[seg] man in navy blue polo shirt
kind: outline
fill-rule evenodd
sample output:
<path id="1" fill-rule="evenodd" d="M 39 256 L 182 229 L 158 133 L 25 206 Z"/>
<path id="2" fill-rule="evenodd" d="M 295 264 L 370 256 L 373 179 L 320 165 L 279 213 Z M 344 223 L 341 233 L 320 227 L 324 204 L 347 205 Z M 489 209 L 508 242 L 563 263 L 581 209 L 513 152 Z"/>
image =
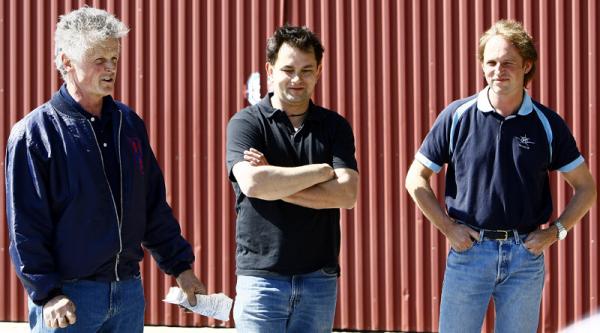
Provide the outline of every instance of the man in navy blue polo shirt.
<path id="1" fill-rule="evenodd" d="M 502 20 L 496 23 L 482 35 L 479 44 L 479 58 L 488 86 L 476 95 L 452 103 L 440 114 L 416 155 L 406 178 L 406 188 L 426 217 L 445 235 L 451 246 L 446 265 L 440 312 L 440 332 L 480 332 L 490 298 L 494 299 L 496 311 L 496 332 L 535 332 L 537 328 L 544 275 L 543 251 L 557 241 L 565 238 L 567 233 L 586 213 L 596 198 L 595 183 L 566 124 L 558 114 L 533 100 L 523 88 L 534 76 L 537 54 L 532 39 L 518 22 Z M 539 227 L 549 221 L 553 208 L 548 173 L 557 169 L 574 190 L 574 194 L 564 211 L 545 230 Z M 447 164 L 446 178 L 445 209 L 440 206 L 429 184 L 432 174 L 440 171 L 443 164 Z"/>
<path id="2" fill-rule="evenodd" d="M 331 332 L 334 317 L 339 270 L 338 259 L 340 241 L 339 208 L 352 208 L 355 204 L 358 185 L 358 177 L 353 134 L 349 123 L 339 114 L 313 104 L 310 98 L 320 76 L 323 47 L 318 39 L 308 28 L 285 26 L 277 29 L 268 41 L 266 70 L 273 89 L 259 104 L 241 110 L 229 122 L 227 133 L 227 168 L 237 199 L 236 209 L 237 217 L 236 239 L 237 243 L 237 293 L 234 311 L 236 327 L 241 332 Z"/>

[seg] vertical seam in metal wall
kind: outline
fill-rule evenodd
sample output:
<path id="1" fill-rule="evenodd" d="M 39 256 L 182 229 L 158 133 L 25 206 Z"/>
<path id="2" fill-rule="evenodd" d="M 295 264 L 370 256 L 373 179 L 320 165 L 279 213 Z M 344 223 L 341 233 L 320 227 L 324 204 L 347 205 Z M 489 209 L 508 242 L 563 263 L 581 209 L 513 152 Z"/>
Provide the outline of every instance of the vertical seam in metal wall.
<path id="1" fill-rule="evenodd" d="M 341 275 L 335 328 L 362 330 L 436 331 L 439 303 L 447 246 L 445 239 L 417 209 L 404 189 L 404 178 L 416 151 L 440 111 L 452 100 L 476 93 L 485 84 L 476 55 L 479 35 L 497 18 L 520 19 L 533 36 L 539 51 L 538 71 L 528 88 L 531 96 L 558 112 L 567 121 L 594 177 L 598 177 L 597 126 L 599 60 L 596 18 L 600 15 L 596 0 L 542 2 L 509 0 L 464 1 L 337 1 L 235 0 L 179 1 L 55 0 L 38 2 L 11 0 L 0 3 L 0 45 L 6 45 L 0 56 L 0 103 L 2 110 L 0 147 L 4 149 L 11 125 L 49 97 L 62 83 L 53 63 L 53 34 L 59 15 L 88 3 L 112 11 L 133 29 L 123 41 L 116 96 L 132 107 L 146 122 L 151 145 L 164 172 L 168 197 L 197 258 L 194 267 L 211 292 L 235 293 L 235 202 L 224 164 L 225 133 L 228 118 L 248 104 L 245 95 L 245 83 L 251 73 L 260 72 L 261 93 L 267 93 L 264 66 L 266 39 L 276 26 L 286 23 L 310 26 L 322 39 L 326 47 L 323 75 L 315 93 L 315 102 L 341 113 L 353 126 L 362 187 L 355 209 L 342 212 Z M 596 205 L 567 239 L 547 250 L 540 332 L 555 331 L 598 308 L 598 214 Z M 146 317 L 149 324 L 200 326 L 233 326 L 233 322 L 224 323 L 204 317 L 183 315 L 178 309 L 159 301 L 174 280 L 161 273 L 152 259 L 146 258 L 141 265 L 148 299 Z M 0 230 L 0 284 L 6 291 L 0 310 L 0 320 L 27 320 L 26 296 L 8 258 L 8 233 Z M 560 213 L 571 196 L 571 188 L 555 173 L 551 173 L 551 186 L 556 205 L 553 217 Z M 444 172 L 432 178 L 432 187 L 441 199 L 444 194 Z M 493 331 L 493 315 L 488 311 L 483 331 Z"/>

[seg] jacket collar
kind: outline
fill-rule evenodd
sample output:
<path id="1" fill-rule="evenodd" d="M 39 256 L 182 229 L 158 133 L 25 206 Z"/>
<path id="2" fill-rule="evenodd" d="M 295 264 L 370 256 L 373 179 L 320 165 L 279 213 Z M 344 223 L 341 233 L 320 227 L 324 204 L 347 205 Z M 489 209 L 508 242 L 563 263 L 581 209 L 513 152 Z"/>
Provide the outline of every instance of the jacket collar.
<path id="1" fill-rule="evenodd" d="M 66 88 L 66 84 L 63 84 L 60 89 L 53 94 L 50 100 L 50 104 L 58 111 L 70 117 L 84 119 L 89 119 L 92 115 L 88 112 L 78 103 L 71 97 Z M 111 95 L 103 97 L 102 113 L 111 112 L 114 110 L 118 110 L 118 107 Z"/>

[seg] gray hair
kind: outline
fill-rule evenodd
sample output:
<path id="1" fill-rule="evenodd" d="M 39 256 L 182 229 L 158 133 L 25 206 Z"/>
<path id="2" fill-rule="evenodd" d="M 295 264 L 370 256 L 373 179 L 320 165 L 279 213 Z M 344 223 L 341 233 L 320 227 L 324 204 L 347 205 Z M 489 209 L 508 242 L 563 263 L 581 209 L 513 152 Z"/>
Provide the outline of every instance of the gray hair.
<path id="1" fill-rule="evenodd" d="M 85 6 L 79 9 L 72 11 L 65 15 L 60 16 L 55 33 L 55 64 L 64 81 L 66 74 L 61 57 L 63 53 L 72 59 L 81 60 L 86 51 L 97 43 L 103 41 L 113 38 L 119 38 L 123 37 L 130 31 L 126 25 L 111 14 L 103 10 Z"/>

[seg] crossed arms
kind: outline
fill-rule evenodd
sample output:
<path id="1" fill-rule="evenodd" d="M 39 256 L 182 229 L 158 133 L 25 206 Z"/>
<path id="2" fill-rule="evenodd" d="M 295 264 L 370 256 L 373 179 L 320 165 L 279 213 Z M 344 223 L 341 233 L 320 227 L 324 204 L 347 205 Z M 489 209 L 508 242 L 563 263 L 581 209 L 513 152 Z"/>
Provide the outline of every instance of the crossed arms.
<path id="1" fill-rule="evenodd" d="M 246 196 L 266 200 L 282 200 L 286 202 L 313 209 L 340 208 L 352 209 L 356 202 L 359 178 L 355 170 L 347 168 L 333 168 L 327 164 L 311 164 L 295 167 L 282 167 L 269 165 L 262 153 L 255 149 L 251 149 L 244 152 L 244 161 L 240 161 L 233 166 L 232 170 L 241 190 Z"/>

